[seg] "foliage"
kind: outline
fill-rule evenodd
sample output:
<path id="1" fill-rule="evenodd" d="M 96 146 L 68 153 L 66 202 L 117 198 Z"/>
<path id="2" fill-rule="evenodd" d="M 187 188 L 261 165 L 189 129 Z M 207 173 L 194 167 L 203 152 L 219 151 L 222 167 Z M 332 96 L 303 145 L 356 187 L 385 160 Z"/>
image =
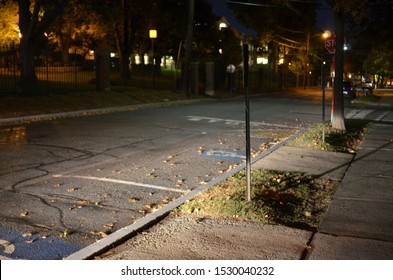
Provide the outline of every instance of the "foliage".
<path id="1" fill-rule="evenodd" d="M 271 0 L 267 1 L 255 0 L 251 2 L 231 3 L 230 6 L 238 20 L 245 26 L 253 29 L 258 33 L 259 39 L 258 48 L 263 49 L 269 48 L 261 55 L 268 56 L 274 68 L 275 78 L 278 79 L 277 73 L 278 73 L 277 63 L 279 59 L 284 58 L 285 67 L 288 66 L 289 70 L 298 76 L 305 73 L 308 64 L 313 61 L 310 58 L 310 54 L 315 54 L 316 50 L 311 51 L 310 44 L 310 40 L 315 38 L 313 36 L 310 38 L 310 34 L 316 34 L 321 32 L 316 29 L 316 9 L 321 4 L 312 1 L 305 3 L 304 2 Z"/>
<path id="2" fill-rule="evenodd" d="M 102 42 L 106 35 L 105 31 L 103 29 L 100 19 L 97 14 L 92 12 L 95 3 L 91 1 L 84 1 L 70 0 L 70 4 L 66 7 L 64 11 L 49 28 L 47 32 L 47 36 L 50 43 L 63 53 L 68 53 L 70 48 L 77 49 L 77 52 L 83 55 L 87 54 L 89 50 L 93 49 Z"/>
<path id="3" fill-rule="evenodd" d="M 393 76 L 393 41 L 389 42 L 384 42 L 381 44 L 375 46 L 368 55 L 363 65 L 363 69 L 368 69 L 374 73 L 384 77 Z"/>
<path id="4" fill-rule="evenodd" d="M 358 147 L 363 137 L 367 130 L 369 124 L 367 121 L 355 120 L 347 120 L 347 130 L 343 131 L 332 128 L 331 124 L 325 124 L 325 141 L 323 141 L 322 136 L 322 124 L 318 124 L 312 127 L 307 130 L 301 135 L 287 144 L 290 146 L 303 147 L 329 151 L 336 152 L 346 152 L 353 153 Z"/>
<path id="5" fill-rule="evenodd" d="M 0 4 L 0 45 L 7 45 L 11 42 L 18 42 L 19 40 L 18 14 L 18 7 L 17 3 L 11 1 L 4 5 Z"/>

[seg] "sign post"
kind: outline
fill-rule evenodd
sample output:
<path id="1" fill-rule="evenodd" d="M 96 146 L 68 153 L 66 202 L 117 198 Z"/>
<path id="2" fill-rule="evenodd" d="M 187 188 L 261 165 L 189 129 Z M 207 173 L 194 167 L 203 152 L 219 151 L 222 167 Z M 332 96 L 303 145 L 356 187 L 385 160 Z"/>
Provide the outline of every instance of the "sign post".
<path id="1" fill-rule="evenodd" d="M 247 201 L 251 201 L 251 160 L 250 137 L 250 121 L 249 88 L 249 52 L 248 45 L 246 42 L 243 46 L 243 85 L 246 91 L 245 96 L 245 108 L 246 130 L 246 181 L 247 179 L 246 197 Z"/>
<path id="2" fill-rule="evenodd" d="M 323 62 L 321 66 L 321 77 L 322 95 L 322 141 L 325 142 L 325 62 Z"/>
<path id="3" fill-rule="evenodd" d="M 325 40 L 325 49 L 331 54 L 333 54 L 333 66 L 335 69 L 335 62 L 336 44 L 336 36 L 335 34 L 331 34 L 333 35 L 327 37 Z M 331 115 L 331 120 L 333 120 L 334 106 L 335 106 L 334 101 L 334 78 L 336 77 L 333 77 L 332 82 L 332 96 Z"/>

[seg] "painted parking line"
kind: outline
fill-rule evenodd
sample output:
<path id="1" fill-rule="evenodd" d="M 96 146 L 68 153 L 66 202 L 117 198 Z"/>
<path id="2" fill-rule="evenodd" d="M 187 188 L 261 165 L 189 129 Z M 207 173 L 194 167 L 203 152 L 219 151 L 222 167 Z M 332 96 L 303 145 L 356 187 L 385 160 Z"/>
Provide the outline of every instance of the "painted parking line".
<path id="1" fill-rule="evenodd" d="M 136 186 L 147 188 L 155 189 L 174 192 L 183 193 L 189 192 L 187 191 L 174 188 L 167 187 L 154 185 L 150 184 L 140 183 L 129 181 L 100 177 L 88 176 L 70 175 L 65 175 L 57 174 L 52 176 L 56 178 L 62 178 L 60 177 L 67 178 L 73 178 L 91 180 L 104 182 L 108 182 L 122 184 Z"/>
<path id="2" fill-rule="evenodd" d="M 215 118 L 199 116 L 187 116 L 188 121 L 196 121 L 194 122 L 201 121 L 205 121 L 209 123 L 222 123 L 222 122 L 227 125 L 240 125 L 245 124 L 245 121 L 234 120 L 232 119 L 227 119 Z M 282 128 L 296 129 L 300 127 L 295 126 L 291 126 L 279 124 L 275 124 L 263 122 L 250 122 L 250 125 L 257 126 L 272 126 Z"/>

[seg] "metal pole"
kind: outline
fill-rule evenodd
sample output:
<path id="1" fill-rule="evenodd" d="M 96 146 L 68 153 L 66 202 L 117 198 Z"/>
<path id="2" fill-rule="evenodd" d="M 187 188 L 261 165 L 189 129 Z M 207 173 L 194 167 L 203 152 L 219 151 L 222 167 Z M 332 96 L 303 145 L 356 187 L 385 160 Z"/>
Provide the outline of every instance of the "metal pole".
<path id="1" fill-rule="evenodd" d="M 153 89 L 157 88 L 155 86 L 155 65 L 154 50 L 154 40 L 152 37 L 151 41 L 152 51 L 152 75 Z"/>
<path id="2" fill-rule="evenodd" d="M 325 142 L 325 64 L 323 63 L 321 67 L 321 76 L 322 94 L 322 141 Z"/>
<path id="3" fill-rule="evenodd" d="M 246 197 L 247 201 L 251 201 L 251 161 L 250 138 L 250 115 L 249 92 L 249 67 L 248 63 L 249 57 L 248 44 L 243 44 L 243 84 L 246 91 L 245 96 L 245 108 L 246 130 L 246 178 L 247 182 L 246 191 Z"/>
<path id="4" fill-rule="evenodd" d="M 184 93 L 186 97 L 190 97 L 190 67 L 192 52 L 192 46 L 193 30 L 194 12 L 195 0 L 189 0 L 188 3 L 188 10 L 187 27 L 185 45 L 185 50 L 184 65 L 182 69 L 184 70 L 184 73 L 182 73 L 183 77 L 183 93 Z"/>
<path id="5" fill-rule="evenodd" d="M 247 201 L 251 201 L 251 161 L 250 140 L 250 113 L 249 106 L 250 108 L 249 101 L 249 89 L 247 86 L 246 91 L 245 103 L 246 123 L 246 170 L 247 190 Z"/>

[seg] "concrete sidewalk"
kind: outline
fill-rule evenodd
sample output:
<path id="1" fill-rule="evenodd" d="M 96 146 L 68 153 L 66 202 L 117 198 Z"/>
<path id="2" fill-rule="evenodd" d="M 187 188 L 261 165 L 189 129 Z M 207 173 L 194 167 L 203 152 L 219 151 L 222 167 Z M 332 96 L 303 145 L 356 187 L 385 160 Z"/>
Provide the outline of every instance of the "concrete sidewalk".
<path id="1" fill-rule="evenodd" d="M 382 119 L 372 124 L 355 157 L 348 154 L 325 152 L 282 146 L 272 153 L 253 164 L 253 168 L 260 168 L 287 171 L 299 171 L 340 181 L 340 186 L 317 232 L 294 229 L 281 226 L 261 225 L 243 221 L 232 221 L 211 219 L 207 218 L 198 220 L 188 217 L 168 217 L 148 230 L 147 234 L 140 234 L 100 256 L 97 259 L 277 259 L 284 260 L 297 259 L 348 260 L 393 259 L 393 110 Z M 393 97 L 384 98 L 383 102 L 393 108 Z"/>
<path id="2" fill-rule="evenodd" d="M 308 258 L 313 259 L 393 259 L 393 113 L 390 113 L 389 122 L 376 123 L 371 126 L 367 135 L 343 180 L 339 189 L 336 194 L 334 199 L 323 220 L 319 230 L 313 239 L 312 244 L 313 250 Z"/>
<path id="3" fill-rule="evenodd" d="M 352 163 L 347 171 L 339 189 L 321 224 L 319 231 L 314 237 L 311 243 L 312 251 L 308 258 L 313 259 L 393 259 L 393 110 L 393 96 L 385 96 L 380 103 L 389 105 L 390 113 L 381 120 L 372 124 Z"/>

